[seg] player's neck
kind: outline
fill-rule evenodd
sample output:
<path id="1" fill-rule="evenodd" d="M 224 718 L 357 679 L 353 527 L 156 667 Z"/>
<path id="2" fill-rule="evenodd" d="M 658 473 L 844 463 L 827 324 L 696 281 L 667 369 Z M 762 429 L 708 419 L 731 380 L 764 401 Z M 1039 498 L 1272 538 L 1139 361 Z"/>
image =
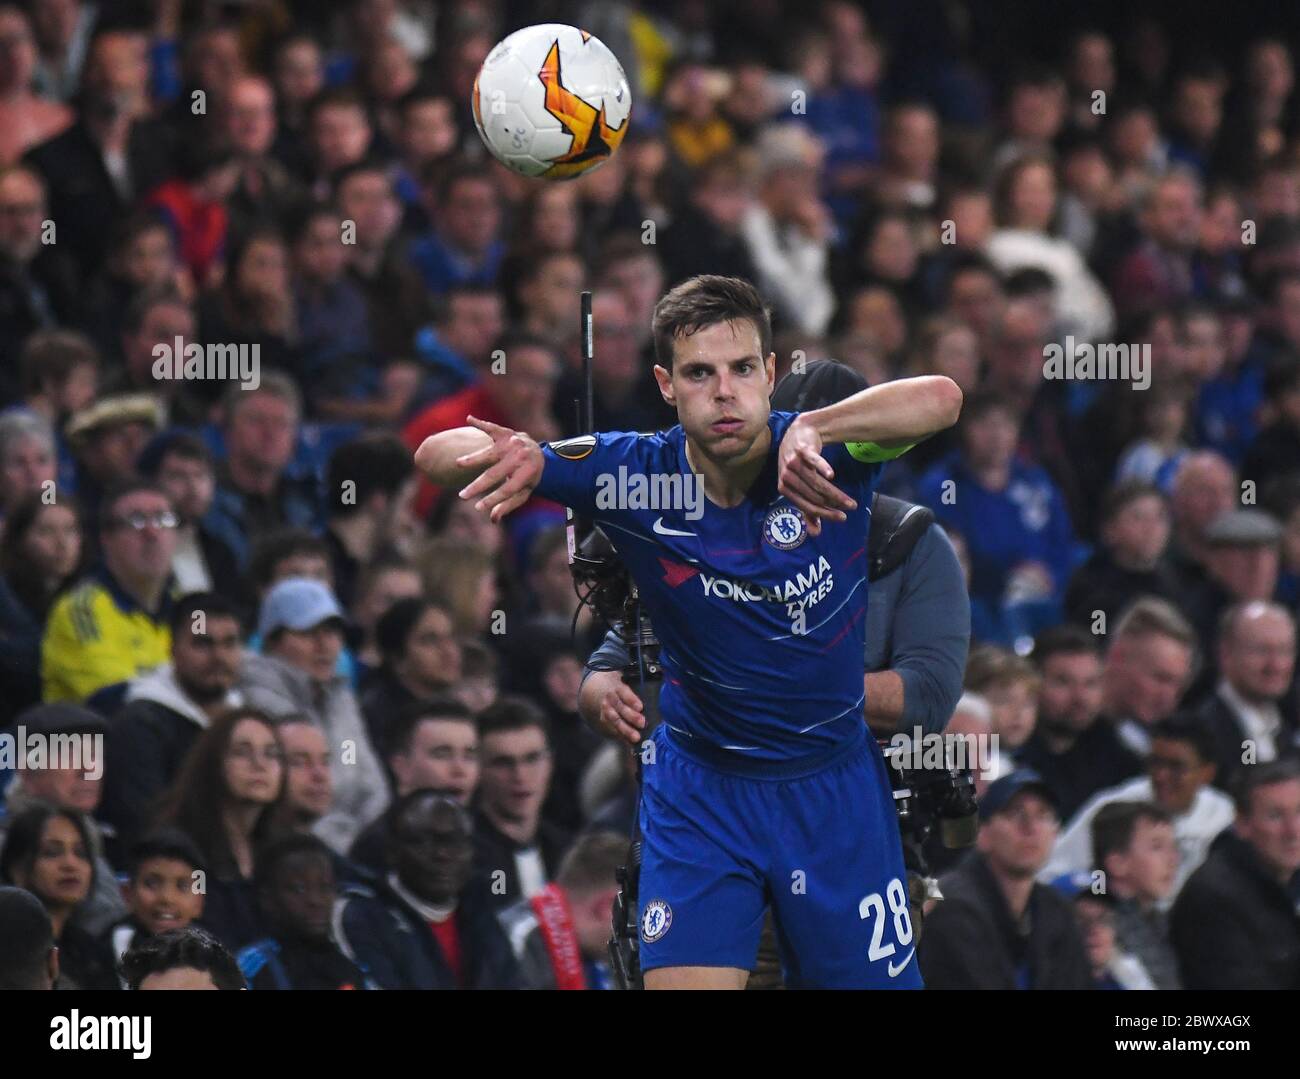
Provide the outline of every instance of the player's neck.
<path id="1" fill-rule="evenodd" d="M 741 503 L 764 468 L 771 443 L 771 430 L 765 427 L 760 436 L 748 452 L 742 457 L 719 460 L 702 451 L 687 436 L 685 448 L 687 462 L 692 471 L 701 476 L 705 494 L 709 501 L 724 508 L 732 508 Z"/>

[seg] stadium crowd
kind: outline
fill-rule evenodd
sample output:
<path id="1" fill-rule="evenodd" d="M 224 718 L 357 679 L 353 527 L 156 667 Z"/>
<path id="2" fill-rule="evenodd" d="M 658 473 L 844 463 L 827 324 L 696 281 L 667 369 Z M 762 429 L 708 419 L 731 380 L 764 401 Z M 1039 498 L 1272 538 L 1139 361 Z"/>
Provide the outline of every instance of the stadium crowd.
<path id="1" fill-rule="evenodd" d="M 200 926 L 234 954 L 251 988 L 608 987 L 608 918 L 636 804 L 632 759 L 579 717 L 585 664 L 607 629 L 576 608 L 560 507 L 538 499 L 497 525 L 414 473 L 413 449 L 471 414 L 547 439 L 580 432 L 579 291 L 593 289 L 596 429 L 650 431 L 674 423 L 652 380 L 651 312 L 666 288 L 701 272 L 750 278 L 773 307 L 778 377 L 831 358 L 873 383 L 909 374 L 944 373 L 966 392 L 961 423 L 887 466 L 882 493 L 930 507 L 960 560 L 970 598 L 970 652 L 953 730 L 999 738 L 997 772 L 979 777 L 981 831 L 975 850 L 947 862 L 918 953 L 931 987 L 1300 988 L 1300 725 L 1295 622 L 1300 595 L 1300 115 L 1290 23 L 1188 44 L 1176 28 L 1132 10 L 1029 47 L 996 22 L 1001 5 L 917 2 L 723 3 L 260 2 L 0 0 L 0 725 L 15 746 L 0 775 L 0 956 L 31 956 L 31 940 L 57 941 L 59 986 L 137 986 L 160 949 L 209 956 L 212 938 L 165 935 Z M 542 20 L 580 24 L 613 48 L 627 72 L 635 104 L 624 146 L 602 167 L 566 184 L 524 180 L 488 158 L 470 115 L 471 83 L 490 47 L 513 28 Z M 25 756 L 23 736 L 102 735 L 101 768 L 53 768 Z M 1049 378 L 1052 347 L 1099 357 Z"/>

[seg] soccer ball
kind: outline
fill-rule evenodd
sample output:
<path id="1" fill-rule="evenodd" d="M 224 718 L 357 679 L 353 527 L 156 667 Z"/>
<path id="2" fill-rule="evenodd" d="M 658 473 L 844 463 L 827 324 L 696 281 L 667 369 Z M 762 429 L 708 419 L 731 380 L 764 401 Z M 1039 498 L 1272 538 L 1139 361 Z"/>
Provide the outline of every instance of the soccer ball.
<path id="1" fill-rule="evenodd" d="M 479 133 L 492 154 L 507 167 L 526 176 L 553 179 L 571 179 L 603 164 L 618 148 L 627 130 L 632 99 L 625 75 L 616 57 L 601 41 L 585 31 L 563 24 L 539 24 L 516 31 L 492 48 L 475 80 L 471 106 Z"/>

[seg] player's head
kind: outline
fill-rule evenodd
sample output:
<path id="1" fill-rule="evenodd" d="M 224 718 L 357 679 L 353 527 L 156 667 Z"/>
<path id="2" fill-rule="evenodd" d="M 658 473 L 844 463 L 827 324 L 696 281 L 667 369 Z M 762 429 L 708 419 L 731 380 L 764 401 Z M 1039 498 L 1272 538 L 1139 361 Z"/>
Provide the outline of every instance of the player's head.
<path id="1" fill-rule="evenodd" d="M 665 401 L 677 409 L 679 421 L 695 448 L 715 458 L 728 459 L 746 456 L 767 425 L 775 373 L 770 314 L 755 288 L 743 279 L 702 274 L 673 287 L 659 302 L 654 311 L 653 330 L 656 358 L 655 375 Z"/>
<path id="2" fill-rule="evenodd" d="M 234 956 L 208 932 L 194 926 L 154 936 L 138 935 L 120 962 L 122 974 L 130 990 L 241 990 L 245 988 L 244 980 Z"/>

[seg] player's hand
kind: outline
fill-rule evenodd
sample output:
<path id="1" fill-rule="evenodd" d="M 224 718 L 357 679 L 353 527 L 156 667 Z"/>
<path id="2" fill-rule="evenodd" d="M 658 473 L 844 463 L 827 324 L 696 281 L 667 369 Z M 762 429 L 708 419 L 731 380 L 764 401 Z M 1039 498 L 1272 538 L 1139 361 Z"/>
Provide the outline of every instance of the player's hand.
<path id="1" fill-rule="evenodd" d="M 790 424 L 781 442 L 778 453 L 778 490 L 804 514 L 810 535 L 820 535 L 822 518 L 839 521 L 847 520 L 846 511 L 856 510 L 857 502 L 833 484 L 834 471 L 821 455 L 822 438 L 812 425 L 798 418 Z"/>
<path id="2" fill-rule="evenodd" d="M 609 737 L 619 739 L 633 745 L 639 743 L 646 722 L 643 703 L 640 698 L 622 678 L 621 673 L 616 671 L 595 671 L 588 676 L 587 686 L 595 686 L 595 692 L 599 694 L 599 711 L 592 719 L 593 724 L 599 732 Z"/>
<path id="3" fill-rule="evenodd" d="M 539 444 L 527 434 L 469 416 L 468 424 L 489 435 L 493 440 L 491 445 L 457 458 L 456 463 L 459 467 L 484 469 L 480 475 L 458 493 L 460 498 L 467 499 L 483 496 L 475 504 L 476 509 L 488 512 L 491 522 L 498 523 L 506 515 L 525 503 L 540 480 L 545 463 Z"/>

